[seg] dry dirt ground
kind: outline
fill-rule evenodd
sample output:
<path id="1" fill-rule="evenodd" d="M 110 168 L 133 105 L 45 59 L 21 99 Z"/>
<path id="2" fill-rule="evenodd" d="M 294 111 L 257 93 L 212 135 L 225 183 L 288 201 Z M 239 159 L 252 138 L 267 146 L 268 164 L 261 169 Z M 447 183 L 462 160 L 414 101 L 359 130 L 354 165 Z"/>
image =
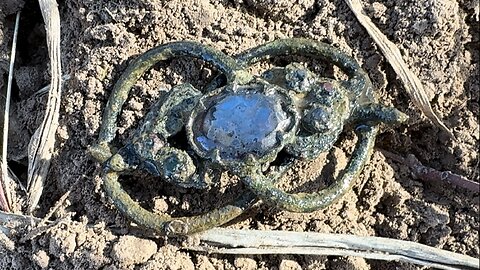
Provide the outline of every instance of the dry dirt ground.
<path id="1" fill-rule="evenodd" d="M 178 241 L 157 237 L 131 225 L 104 197 L 98 165 L 85 151 L 97 138 L 103 109 L 113 85 L 130 60 L 139 54 L 157 45 L 176 40 L 193 40 L 208 44 L 230 55 L 266 42 L 285 37 L 305 37 L 330 43 L 356 58 L 371 77 L 381 102 L 399 109 L 410 116 L 408 123 L 382 132 L 375 147 L 405 156 L 412 153 L 424 164 L 440 171 L 450 171 L 478 181 L 479 113 L 479 1 L 462 0 L 386 1 L 363 0 L 366 11 L 376 24 L 400 49 L 408 65 L 427 86 L 434 109 L 453 131 L 456 141 L 420 116 L 388 63 L 342 0 L 228 0 L 116 1 L 66 0 L 59 3 L 62 26 L 62 61 L 64 74 L 71 75 L 64 85 L 60 122 L 53 161 L 36 216 L 43 217 L 68 190 L 72 192 L 51 219 L 60 223 L 38 235 L 22 240 L 23 231 L 14 239 L 14 247 L 0 245 L 0 269 L 416 269 L 420 267 L 396 262 L 382 262 L 355 258 L 303 256 L 222 256 L 183 251 Z M 307 214 L 294 214 L 263 205 L 249 212 L 229 227 L 247 229 L 329 232 L 381 236 L 413 241 L 476 257 L 479 257 L 479 194 L 445 184 L 424 183 L 414 179 L 407 167 L 376 151 L 360 178 L 344 198 L 325 210 Z M 36 0 L 20 1 L 1 1 L 0 6 L 0 88 L 4 91 L 15 12 L 23 6 L 13 92 L 9 157 L 12 168 L 23 182 L 26 177 L 26 149 L 29 139 L 42 120 L 46 97 L 33 94 L 49 82 L 49 69 L 44 26 Z M 155 211 L 181 215 L 196 214 L 226 201 L 244 187 L 226 177 L 211 191 L 181 190 L 153 178 L 132 176 L 122 182 L 132 196 Z M 213 71 L 201 62 L 181 59 L 162 64 L 147 73 L 135 86 L 121 116 L 118 143 L 126 139 L 159 94 L 184 80 L 202 86 Z M 347 133 L 331 154 L 309 162 L 298 162 L 282 181 L 282 187 L 294 191 L 312 190 L 330 184 L 328 174 L 345 165 L 351 149 L 353 136 Z M 25 193 L 18 188 L 16 210 L 21 210 Z M 316 71 L 323 71 L 322 63 L 309 63 Z M 324 162 L 330 164 L 330 170 L 320 174 Z"/>

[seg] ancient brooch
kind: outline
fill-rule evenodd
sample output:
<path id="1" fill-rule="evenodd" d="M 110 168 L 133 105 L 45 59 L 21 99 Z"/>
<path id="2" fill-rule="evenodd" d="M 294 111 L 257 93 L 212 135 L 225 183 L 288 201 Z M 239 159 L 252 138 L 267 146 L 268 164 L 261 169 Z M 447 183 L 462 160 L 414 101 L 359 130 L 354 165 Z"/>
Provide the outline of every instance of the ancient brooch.
<path id="1" fill-rule="evenodd" d="M 282 39 L 259 46 L 242 53 L 233 58 L 211 47 L 189 41 L 168 43 L 152 49 L 141 55 L 128 66 L 115 85 L 105 110 L 98 143 L 90 148 L 92 155 L 103 164 L 103 183 L 106 194 L 119 210 L 139 225 L 152 229 L 162 234 L 190 234 L 223 224 L 237 217 L 259 199 L 281 209 L 297 212 L 309 212 L 324 208 L 342 196 L 351 186 L 360 173 L 371 154 L 379 124 L 396 124 L 406 120 L 406 115 L 393 108 L 386 107 L 376 102 L 371 82 L 366 74 L 355 60 L 330 45 L 306 39 Z M 197 216 L 175 218 L 165 214 L 158 214 L 142 207 L 125 192 L 118 180 L 121 173 L 140 169 L 144 170 L 169 182 L 185 188 L 204 188 L 211 184 L 209 180 L 224 170 L 239 177 L 248 190 L 231 203 Z M 152 106 L 143 123 L 130 141 L 118 150 L 112 145 L 116 132 L 116 121 L 131 88 L 142 75 L 158 62 L 178 57 L 193 57 L 209 63 L 224 75 L 216 77 L 205 89 L 195 89 L 191 84 L 185 83 L 174 87 Z M 343 130 L 353 128 L 358 138 L 357 142 L 347 166 L 331 186 L 318 192 L 291 194 L 276 187 L 275 182 L 295 159 L 313 159 L 332 148 Z M 284 55 L 305 56 L 314 59 L 321 59 L 337 66 L 349 77 L 344 81 L 319 76 L 298 63 L 293 62 L 284 67 L 274 67 L 258 75 L 252 75 L 246 69 L 257 62 Z M 168 139 L 182 131 L 186 130 L 189 149 L 179 149 L 170 144 Z M 282 150 L 292 158 L 280 165 L 271 165 Z"/>

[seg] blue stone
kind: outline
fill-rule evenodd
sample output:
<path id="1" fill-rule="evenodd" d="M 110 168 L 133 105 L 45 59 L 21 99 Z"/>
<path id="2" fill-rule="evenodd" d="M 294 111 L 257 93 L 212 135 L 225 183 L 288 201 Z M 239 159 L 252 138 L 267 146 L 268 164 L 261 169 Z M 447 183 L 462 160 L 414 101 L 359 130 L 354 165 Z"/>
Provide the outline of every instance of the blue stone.
<path id="1" fill-rule="evenodd" d="M 258 155 L 262 155 L 266 153 L 276 145 L 276 132 L 285 130 L 291 122 L 279 103 L 272 97 L 259 93 L 237 93 L 226 96 L 208 110 L 203 122 L 203 135 L 198 137 L 197 140 L 205 150 L 209 151 L 215 148 L 219 149 L 224 158 L 240 158 L 245 154 L 250 153 Z"/>

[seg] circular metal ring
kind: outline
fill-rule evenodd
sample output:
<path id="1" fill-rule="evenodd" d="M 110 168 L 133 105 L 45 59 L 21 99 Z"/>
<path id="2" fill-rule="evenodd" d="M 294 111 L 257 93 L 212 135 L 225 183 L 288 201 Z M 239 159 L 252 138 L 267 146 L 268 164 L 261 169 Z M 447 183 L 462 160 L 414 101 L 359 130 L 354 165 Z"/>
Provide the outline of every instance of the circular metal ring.
<path id="1" fill-rule="evenodd" d="M 145 72 L 159 62 L 178 57 L 194 57 L 210 63 L 226 76 L 228 83 L 242 83 L 250 80 L 251 76 L 238 65 L 234 59 L 213 48 L 194 42 L 174 42 L 156 47 L 146 52 L 131 62 L 114 86 L 112 93 L 106 106 L 100 131 L 98 144 L 90 148 L 90 152 L 101 162 L 104 162 L 112 156 L 110 143 L 115 138 L 117 118 L 125 101 L 132 87 Z M 120 173 L 111 171 L 107 168 L 103 175 L 104 187 L 107 195 L 121 212 L 139 224 L 164 234 L 189 234 L 223 224 L 238 216 L 255 201 L 255 195 L 249 191 L 244 193 L 233 203 L 198 216 L 178 218 L 173 218 L 167 215 L 159 215 L 147 210 L 134 201 L 123 189 L 118 181 Z"/>
<path id="2" fill-rule="evenodd" d="M 376 135 L 378 131 L 378 127 L 363 126 L 359 126 L 356 131 L 358 140 L 347 166 L 339 177 L 335 180 L 333 184 L 327 188 L 315 193 L 302 193 L 294 194 L 286 192 L 277 187 L 274 182 L 269 179 L 259 171 L 255 172 L 251 175 L 243 176 L 242 180 L 248 187 L 252 189 L 259 198 L 268 202 L 282 209 L 293 212 L 312 212 L 326 207 L 342 196 L 346 192 L 350 189 L 354 181 L 360 174 L 364 166 L 369 159 L 372 153 Z"/>
<path id="3" fill-rule="evenodd" d="M 373 89 L 372 84 L 367 74 L 360 66 L 357 61 L 340 50 L 328 44 L 321 42 L 308 39 L 298 38 L 287 38 L 273 41 L 248 50 L 236 56 L 238 64 L 244 67 L 250 66 L 260 61 L 266 60 L 274 57 L 288 55 L 293 55 L 310 57 L 314 59 L 322 59 L 334 64 L 344 71 L 349 78 L 344 84 L 346 88 L 350 89 L 357 98 L 363 94 L 370 101 L 374 101 Z"/>
<path id="4" fill-rule="evenodd" d="M 231 204 L 215 209 L 207 213 L 196 216 L 188 217 L 175 218 L 165 214 L 162 215 L 154 213 L 144 208 L 134 201 L 122 187 L 118 180 L 119 176 L 119 172 L 106 171 L 103 177 L 103 184 L 107 195 L 113 202 L 117 209 L 138 224 L 162 234 L 167 235 L 185 235 L 203 231 L 210 228 L 221 225 L 241 215 L 254 202 L 256 197 L 254 193 L 248 191 L 244 193 Z"/>

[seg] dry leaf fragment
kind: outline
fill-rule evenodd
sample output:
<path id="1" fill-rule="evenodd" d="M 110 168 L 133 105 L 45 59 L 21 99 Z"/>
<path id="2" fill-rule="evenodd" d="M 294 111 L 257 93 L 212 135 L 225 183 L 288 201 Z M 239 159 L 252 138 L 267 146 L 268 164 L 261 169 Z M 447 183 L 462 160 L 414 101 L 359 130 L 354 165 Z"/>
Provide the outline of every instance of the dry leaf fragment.
<path id="1" fill-rule="evenodd" d="M 218 228 L 214 228 L 194 236 L 199 244 L 184 247 L 184 249 L 221 254 L 241 254 L 245 255 L 260 254 L 290 254 L 313 255 L 356 256 L 377 260 L 400 261 L 441 269 L 478 269 L 480 264 L 477 258 L 440 249 L 414 242 L 381 237 L 309 232 L 275 231 L 245 230 Z"/>
<path id="2" fill-rule="evenodd" d="M 31 213 L 37 205 L 43 190 L 44 183 L 47 175 L 55 142 L 55 135 L 58 125 L 61 91 L 61 74 L 60 51 L 60 18 L 57 4 L 55 0 L 38 0 L 46 27 L 47 42 L 51 65 L 51 74 L 52 74 L 48 99 L 45 115 L 41 125 L 36 131 L 30 142 L 28 152 L 29 163 L 27 184 L 28 186 L 28 196 L 27 201 L 28 207 L 27 211 Z"/>

